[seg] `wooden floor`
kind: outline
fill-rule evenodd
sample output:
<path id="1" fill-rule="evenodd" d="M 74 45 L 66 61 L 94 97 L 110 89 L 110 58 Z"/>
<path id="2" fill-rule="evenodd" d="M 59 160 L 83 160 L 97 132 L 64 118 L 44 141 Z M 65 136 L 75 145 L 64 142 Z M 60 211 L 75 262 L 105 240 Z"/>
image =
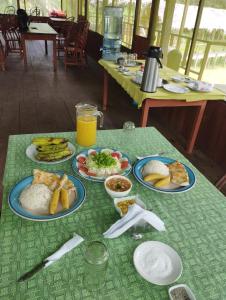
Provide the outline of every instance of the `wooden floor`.
<path id="1" fill-rule="evenodd" d="M 11 134 L 59 132 L 74 130 L 75 124 L 75 106 L 77 102 L 96 103 L 101 110 L 102 88 L 102 70 L 95 61 L 89 59 L 89 66 L 85 68 L 69 67 L 65 73 L 62 57 L 58 62 L 58 72 L 54 74 L 51 59 L 51 44 L 49 41 L 49 55 L 45 57 L 44 46 L 44 42 L 29 42 L 28 48 L 29 62 L 27 71 L 24 71 L 23 62 L 18 56 L 14 54 L 9 56 L 7 60 L 7 71 L 3 72 L 0 71 L 0 176 L 0 183 L 3 176 L 8 137 Z M 140 112 L 133 103 L 132 99 L 112 80 L 110 83 L 110 90 L 109 109 L 104 115 L 105 120 L 104 125 L 104 129 L 117 128 L 122 128 L 123 122 L 131 120 L 139 127 Z M 215 165 L 199 151 L 195 149 L 194 154 L 188 157 L 201 172 L 203 172 L 213 183 L 221 176 L 223 171 L 220 167 Z M 183 152 L 183 141 L 179 137 L 175 137 L 153 119 L 149 125 L 154 125 L 177 147 Z"/>

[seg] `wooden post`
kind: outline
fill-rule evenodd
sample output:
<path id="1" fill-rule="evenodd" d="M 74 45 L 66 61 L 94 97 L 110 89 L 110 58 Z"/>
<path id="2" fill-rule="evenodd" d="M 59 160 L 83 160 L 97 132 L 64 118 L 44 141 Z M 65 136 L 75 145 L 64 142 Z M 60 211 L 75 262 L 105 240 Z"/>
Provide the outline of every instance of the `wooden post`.
<path id="1" fill-rule="evenodd" d="M 88 19 L 88 0 L 85 0 L 85 17 L 87 21 Z"/>
<path id="2" fill-rule="evenodd" d="M 153 0 L 151 8 L 149 23 L 148 36 L 147 36 L 150 45 L 154 45 L 155 37 L 156 26 L 158 21 L 158 14 L 160 2 L 160 0 Z"/>
<path id="3" fill-rule="evenodd" d="M 99 29 L 98 25 L 99 21 L 99 0 L 97 0 L 96 5 L 96 27 L 95 31 L 98 32 L 100 31 L 97 29 Z"/>
<path id="4" fill-rule="evenodd" d="M 136 1 L 135 12 L 134 24 L 133 31 L 132 44 L 132 49 L 131 47 L 132 51 L 134 48 L 134 44 L 135 38 L 137 31 L 137 30 L 139 19 L 140 12 L 141 0 L 138 0 Z"/>
<path id="5" fill-rule="evenodd" d="M 190 49 L 188 57 L 187 66 L 186 64 L 185 74 L 188 75 L 190 71 L 192 60 L 193 55 L 194 53 L 196 42 L 196 41 L 198 34 L 200 24 L 202 15 L 203 7 L 204 9 L 204 4 L 205 0 L 200 0 L 196 19 L 195 25 L 192 37 Z"/>
<path id="6" fill-rule="evenodd" d="M 184 6 L 183 16 L 182 19 L 180 27 L 179 34 L 176 46 L 176 50 L 177 49 L 179 50 L 181 42 L 181 37 L 180 37 L 183 33 L 184 28 L 187 15 L 189 4 L 190 0 L 186 0 Z"/>
<path id="7" fill-rule="evenodd" d="M 17 9 L 20 9 L 20 0 L 17 0 Z"/>
<path id="8" fill-rule="evenodd" d="M 203 57 L 201 66 L 198 77 L 198 80 L 201 80 L 205 69 L 207 63 L 210 50 L 211 46 L 210 42 L 209 44 L 208 42 L 206 45 L 205 54 L 204 52 L 204 57 Z"/>
<path id="9" fill-rule="evenodd" d="M 172 0 L 170 1 L 166 1 L 166 5 L 165 7 L 163 23 L 162 28 L 162 32 L 160 45 L 161 45 L 163 52 L 163 64 L 166 64 L 167 60 L 168 47 L 169 43 L 172 25 L 173 17 L 175 8 L 176 0 Z"/>

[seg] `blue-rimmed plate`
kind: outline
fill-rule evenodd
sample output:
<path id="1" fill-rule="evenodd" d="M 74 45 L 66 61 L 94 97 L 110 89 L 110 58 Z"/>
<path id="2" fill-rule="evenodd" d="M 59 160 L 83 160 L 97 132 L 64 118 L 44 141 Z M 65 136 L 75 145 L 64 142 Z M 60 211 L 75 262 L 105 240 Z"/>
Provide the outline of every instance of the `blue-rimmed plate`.
<path id="1" fill-rule="evenodd" d="M 21 193 L 27 186 L 31 184 L 33 180 L 33 176 L 30 176 L 23 179 L 14 186 L 11 190 L 8 199 L 9 206 L 12 211 L 17 215 L 25 219 L 35 221 L 49 221 L 59 219 L 69 215 L 76 211 L 82 205 L 85 200 L 86 195 L 86 191 L 84 186 L 82 182 L 78 179 L 70 175 L 68 175 L 68 179 L 71 180 L 76 188 L 77 195 L 76 196 L 76 200 L 75 200 L 70 208 L 66 210 L 60 212 L 53 215 L 35 215 L 31 213 L 26 210 L 20 205 L 19 198 Z M 62 175 L 61 171 L 56 173 Z"/>
<path id="2" fill-rule="evenodd" d="M 95 152 L 97 153 L 105 151 L 112 153 L 112 155 L 117 154 L 123 168 L 117 173 L 124 176 L 126 176 L 131 172 L 132 168 L 132 166 L 128 156 L 125 154 L 115 149 L 106 148 L 100 147 L 95 147 L 97 148 L 87 149 L 82 151 L 75 156 L 72 161 L 72 167 L 75 173 L 79 174 L 82 177 L 88 180 L 94 181 L 97 182 L 104 182 L 104 181 L 107 177 L 116 174 L 114 173 L 103 176 L 98 176 L 90 174 L 86 169 L 85 161 L 90 154 Z"/>
<path id="3" fill-rule="evenodd" d="M 170 158 L 158 156 L 154 156 L 156 157 L 150 157 L 139 160 L 136 162 L 133 168 L 133 173 L 135 177 L 141 184 L 150 189 L 156 191 L 164 193 L 178 193 L 185 192 L 189 190 L 194 187 L 196 180 L 196 179 L 195 175 L 191 169 L 184 164 L 183 165 L 185 168 L 188 174 L 189 178 L 189 185 L 187 186 L 182 186 L 171 189 L 160 188 L 156 188 L 155 186 L 148 182 L 144 182 L 142 172 L 144 166 L 150 161 L 153 160 L 158 160 L 164 163 L 165 164 L 169 164 L 175 162 L 176 160 Z"/>

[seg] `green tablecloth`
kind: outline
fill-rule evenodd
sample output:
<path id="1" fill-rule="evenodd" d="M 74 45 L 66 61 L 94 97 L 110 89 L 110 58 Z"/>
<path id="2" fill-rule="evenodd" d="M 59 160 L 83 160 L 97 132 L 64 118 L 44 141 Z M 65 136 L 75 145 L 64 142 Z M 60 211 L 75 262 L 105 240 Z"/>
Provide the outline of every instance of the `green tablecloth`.
<path id="1" fill-rule="evenodd" d="M 130 96 L 137 103 L 139 108 L 142 104 L 142 101 L 147 98 L 163 100 L 184 100 L 190 102 L 190 101 L 211 100 L 225 100 L 225 95 L 222 91 L 215 89 L 210 92 L 198 92 L 190 90 L 188 93 L 180 94 L 170 92 L 162 88 L 158 88 L 156 93 L 148 93 L 140 91 L 140 86 L 135 83 L 133 83 L 131 79 L 136 76 L 126 76 L 121 73 L 117 70 L 117 66 L 113 61 L 99 60 L 99 64 L 115 79 Z M 163 69 L 160 69 L 160 74 L 161 78 L 169 81 L 173 76 L 178 75 L 182 75 L 177 72 L 164 66 Z M 130 71 L 134 72 L 140 68 L 138 67 L 131 67 Z M 181 85 L 187 86 L 185 84 L 178 84 Z"/>
<path id="2" fill-rule="evenodd" d="M 34 135 L 10 136 L 4 178 L 4 185 L 3 208 L 1 222 L 0 299 L 9 300 L 52 299 L 56 300 L 71 299 L 168 299 L 167 291 L 169 287 L 154 285 L 144 280 L 136 271 L 133 264 L 133 253 L 135 249 L 142 241 L 153 240 L 165 242 L 174 248 L 182 258 L 183 264 L 183 274 L 177 283 L 185 283 L 189 285 L 199 300 L 213 299 L 217 300 L 226 299 L 226 204 L 225 197 L 201 174 L 154 128 L 137 128 L 133 136 L 124 136 L 121 130 L 98 131 L 97 146 L 114 147 L 127 152 L 131 159 L 135 161 L 135 155 L 140 155 L 167 151 L 167 156 L 180 160 L 192 168 L 197 177 L 197 185 L 189 192 L 175 195 L 163 194 L 149 190 L 136 182 L 132 174 L 129 176 L 134 182 L 133 194 L 139 193 L 149 209 L 151 209 L 164 220 L 167 232 L 158 232 L 154 229 L 144 235 L 143 240 L 134 241 L 128 232 L 116 239 L 104 240 L 110 252 L 110 258 L 106 286 L 96 294 L 88 291 L 82 285 L 83 263 L 83 253 L 86 242 L 67 254 L 57 262 L 48 268 L 43 270 L 27 282 L 23 283 L 16 283 L 16 279 L 52 253 L 75 232 L 82 236 L 87 240 L 98 239 L 102 240 L 102 234 L 119 216 L 112 205 L 112 201 L 104 190 L 103 184 L 91 182 L 81 179 L 87 188 L 87 199 L 81 208 L 70 216 L 51 222 L 34 222 L 25 220 L 13 214 L 8 207 L 7 199 L 10 189 L 17 181 L 32 174 L 32 170 L 37 167 L 47 170 L 63 170 L 72 175 L 71 161 L 51 166 L 35 164 L 25 156 L 25 150 Z M 60 133 L 65 137 L 74 143 L 74 133 Z"/>

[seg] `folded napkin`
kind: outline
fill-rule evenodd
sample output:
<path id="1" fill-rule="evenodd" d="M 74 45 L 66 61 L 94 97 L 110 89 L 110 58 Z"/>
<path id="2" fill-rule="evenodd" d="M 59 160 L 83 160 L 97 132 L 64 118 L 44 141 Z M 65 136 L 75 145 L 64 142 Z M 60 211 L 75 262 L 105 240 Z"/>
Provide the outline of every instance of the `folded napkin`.
<path id="1" fill-rule="evenodd" d="M 45 268 L 49 266 L 53 263 L 58 260 L 65 254 L 70 251 L 77 246 L 82 242 L 85 240 L 80 236 L 78 234 L 74 234 L 73 238 L 67 241 L 63 246 L 50 256 L 44 260 L 48 262 L 45 264 Z"/>
<path id="2" fill-rule="evenodd" d="M 198 91 L 203 91 L 207 92 L 208 91 L 212 91 L 213 87 L 213 84 L 205 82 L 199 81 L 195 81 L 191 83 L 193 87 L 193 89 L 197 90 Z"/>
<path id="3" fill-rule="evenodd" d="M 103 233 L 104 237 L 107 238 L 115 238 L 121 235 L 131 227 L 140 221 L 143 220 L 150 224 L 151 225 L 156 229 L 159 231 L 165 231 L 165 227 L 164 223 L 157 215 L 152 212 L 149 211 L 142 208 L 139 205 L 135 204 L 130 206 L 129 207 L 127 214 L 110 227 L 107 231 Z"/>

